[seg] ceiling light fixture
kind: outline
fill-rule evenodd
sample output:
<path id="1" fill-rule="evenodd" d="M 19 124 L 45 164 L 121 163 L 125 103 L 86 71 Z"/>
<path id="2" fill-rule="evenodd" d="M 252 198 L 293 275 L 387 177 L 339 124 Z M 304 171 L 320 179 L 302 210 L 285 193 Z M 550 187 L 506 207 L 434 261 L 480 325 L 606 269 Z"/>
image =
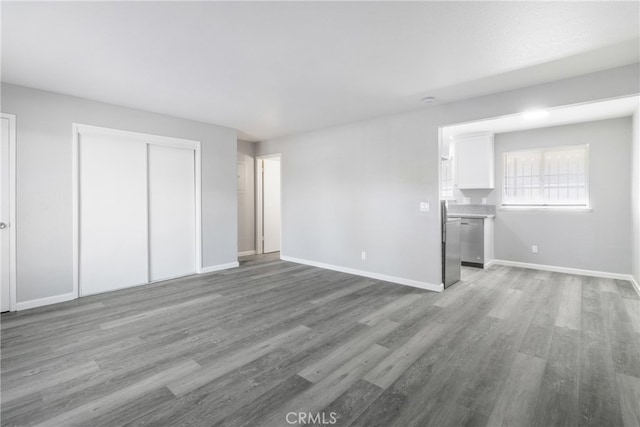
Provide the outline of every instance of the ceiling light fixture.
<path id="1" fill-rule="evenodd" d="M 529 110 L 531 111 L 524 112 L 522 113 L 522 117 L 527 120 L 532 120 L 544 118 L 548 116 L 549 112 L 545 110 Z"/>
<path id="2" fill-rule="evenodd" d="M 435 101 L 435 97 L 431 96 L 423 97 L 421 101 L 426 104 L 429 104 Z"/>

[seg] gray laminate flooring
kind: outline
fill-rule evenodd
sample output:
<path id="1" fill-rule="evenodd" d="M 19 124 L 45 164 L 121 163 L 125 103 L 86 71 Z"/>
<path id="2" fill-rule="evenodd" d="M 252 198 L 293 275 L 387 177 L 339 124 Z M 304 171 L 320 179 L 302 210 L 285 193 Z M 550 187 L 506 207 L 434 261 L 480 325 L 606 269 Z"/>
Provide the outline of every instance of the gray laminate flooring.
<path id="1" fill-rule="evenodd" d="M 485 271 L 469 268 L 463 269 L 463 280 L 440 294 L 331 271 L 280 261 L 276 254 L 243 259 L 239 268 L 118 291 L 14 314 L 2 314 L 1 359 L 2 425 L 97 426 L 286 426 L 296 422 L 345 426 L 575 426 L 579 425 L 640 426 L 640 299 L 629 282 L 498 266 Z"/>

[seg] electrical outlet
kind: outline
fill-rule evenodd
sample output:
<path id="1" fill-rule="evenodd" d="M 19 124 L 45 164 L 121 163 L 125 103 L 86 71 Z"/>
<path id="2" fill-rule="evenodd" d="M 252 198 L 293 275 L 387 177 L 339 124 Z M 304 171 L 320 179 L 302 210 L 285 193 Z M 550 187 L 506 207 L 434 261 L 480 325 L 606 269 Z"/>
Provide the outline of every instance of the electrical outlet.
<path id="1" fill-rule="evenodd" d="M 471 203 L 470 198 L 471 197 L 463 197 L 463 204 L 469 204 Z"/>
<path id="2" fill-rule="evenodd" d="M 531 252 L 535 254 L 539 253 L 538 252 L 538 246 L 536 245 L 532 245 L 531 248 Z"/>
<path id="3" fill-rule="evenodd" d="M 487 199 L 486 197 L 482 197 L 482 204 L 485 205 L 487 204 Z"/>
<path id="4" fill-rule="evenodd" d="M 364 251 L 362 251 L 361 255 L 361 259 L 364 260 L 366 260 L 366 252 Z"/>
<path id="5" fill-rule="evenodd" d="M 419 205 L 420 212 L 429 212 L 430 210 L 430 203 L 428 202 L 420 202 L 420 207 Z"/>

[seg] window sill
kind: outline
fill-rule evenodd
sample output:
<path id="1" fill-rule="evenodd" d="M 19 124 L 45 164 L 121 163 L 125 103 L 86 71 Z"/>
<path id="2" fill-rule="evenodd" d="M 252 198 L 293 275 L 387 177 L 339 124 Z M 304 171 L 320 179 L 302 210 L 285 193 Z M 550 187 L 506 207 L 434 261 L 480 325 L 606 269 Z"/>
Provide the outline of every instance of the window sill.
<path id="1" fill-rule="evenodd" d="M 567 206 L 500 206 L 497 210 L 504 211 L 510 211 L 515 212 L 519 211 L 528 212 L 570 212 L 585 213 L 589 213 L 593 211 L 593 209 L 589 207 Z"/>

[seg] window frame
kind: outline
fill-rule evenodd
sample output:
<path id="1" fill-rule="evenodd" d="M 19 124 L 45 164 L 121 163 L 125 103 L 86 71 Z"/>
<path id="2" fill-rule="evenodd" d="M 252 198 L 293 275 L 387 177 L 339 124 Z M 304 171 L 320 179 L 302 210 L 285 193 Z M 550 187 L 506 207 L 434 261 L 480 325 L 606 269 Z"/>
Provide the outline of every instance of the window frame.
<path id="1" fill-rule="evenodd" d="M 439 184 L 440 190 L 440 200 L 456 200 L 455 195 L 455 183 L 456 179 L 455 172 L 455 145 L 450 142 L 448 154 L 441 153 L 440 162 L 440 180 Z M 447 165 L 447 169 L 451 178 L 445 180 L 445 164 Z M 451 186 L 445 186 L 445 181 L 450 182 Z M 445 194 L 445 192 L 450 194 Z"/>
<path id="2" fill-rule="evenodd" d="M 584 144 L 573 144 L 569 145 L 531 148 L 525 148 L 517 150 L 511 150 L 502 152 L 501 195 L 501 204 L 500 209 L 511 210 L 546 210 L 575 211 L 591 211 L 590 194 L 590 145 L 586 143 Z M 578 203 L 549 203 L 549 201 L 544 199 L 544 183 L 545 157 L 548 152 L 568 150 L 582 148 L 584 151 L 584 189 L 585 195 L 584 202 Z M 540 204 L 530 200 L 528 202 L 520 203 L 505 203 L 506 198 L 506 171 L 507 155 L 522 152 L 531 152 L 536 151 L 540 153 L 540 161 L 541 191 L 543 198 Z"/>

